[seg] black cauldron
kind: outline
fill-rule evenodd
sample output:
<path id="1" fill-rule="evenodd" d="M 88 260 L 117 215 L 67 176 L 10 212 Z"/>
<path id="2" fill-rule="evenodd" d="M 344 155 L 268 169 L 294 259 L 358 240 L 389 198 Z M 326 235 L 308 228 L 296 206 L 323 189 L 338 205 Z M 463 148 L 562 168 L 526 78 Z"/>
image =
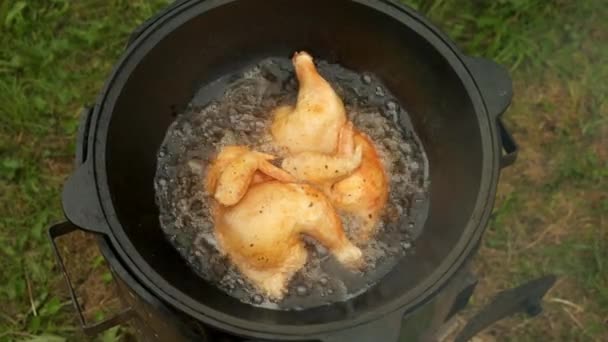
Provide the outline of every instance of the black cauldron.
<path id="1" fill-rule="evenodd" d="M 404 318 L 418 312 L 441 293 L 476 250 L 492 209 L 500 169 L 515 161 L 516 146 L 499 119 L 512 98 L 511 80 L 505 69 L 485 59 L 466 56 L 444 35 L 418 14 L 407 7 L 385 0 L 310 0 L 303 2 L 276 0 L 188 0 L 177 2 L 138 29 L 93 106 L 84 114 L 80 130 L 77 168 L 64 187 L 63 206 L 68 221 L 50 231 L 53 237 L 72 230 L 74 226 L 98 234 L 106 257 L 132 297 L 145 297 L 186 325 L 195 322 L 211 329 L 249 338 L 280 340 L 360 341 L 392 341 L 414 334 L 400 327 L 408 325 Z M 415 257 L 406 258 L 372 289 L 348 301 L 301 311 L 273 311 L 244 304 L 207 283 L 191 270 L 164 236 L 159 224 L 153 185 L 157 153 L 169 125 L 189 102 L 198 88 L 234 70 L 271 56 L 288 56 L 300 49 L 309 51 L 315 56 L 357 71 L 368 71 L 377 75 L 410 113 L 412 126 L 419 136 L 429 159 L 430 199 L 426 221 L 418 239 Z M 424 319 L 419 318 L 418 329 L 422 329 Z"/>

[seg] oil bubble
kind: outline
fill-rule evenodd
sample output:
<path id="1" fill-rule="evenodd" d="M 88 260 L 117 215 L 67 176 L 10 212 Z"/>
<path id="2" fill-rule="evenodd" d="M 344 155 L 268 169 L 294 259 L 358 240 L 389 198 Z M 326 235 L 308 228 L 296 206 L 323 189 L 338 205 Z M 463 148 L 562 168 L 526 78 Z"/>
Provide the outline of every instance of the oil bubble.
<path id="1" fill-rule="evenodd" d="M 297 295 L 302 296 L 306 296 L 308 293 L 308 289 L 307 287 L 302 285 L 298 285 L 296 288 L 296 291 Z"/>
<path id="2" fill-rule="evenodd" d="M 261 304 L 264 300 L 264 298 L 259 294 L 255 294 L 252 298 L 253 303 L 256 304 Z"/>

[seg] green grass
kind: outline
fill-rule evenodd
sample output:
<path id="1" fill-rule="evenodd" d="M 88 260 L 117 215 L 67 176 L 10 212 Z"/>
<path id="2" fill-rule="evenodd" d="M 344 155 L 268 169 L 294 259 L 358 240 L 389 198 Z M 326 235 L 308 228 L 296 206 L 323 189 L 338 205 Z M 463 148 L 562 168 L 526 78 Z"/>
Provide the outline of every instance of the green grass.
<path id="1" fill-rule="evenodd" d="M 51 1 L 0 1 L 0 122 L 0 251 L 0 341 L 25 340 L 45 336 L 41 341 L 53 336 L 78 338 L 72 307 L 68 303 L 46 236 L 46 229 L 51 223 L 62 220 L 60 205 L 60 187 L 71 168 L 78 115 L 82 106 L 93 101 L 112 65 L 123 49 L 129 34 L 136 26 L 169 1 L 143 1 L 100 0 L 78 1 L 55 0 Z M 110 337 L 115 331 L 101 337 Z"/>
<path id="2" fill-rule="evenodd" d="M 485 1 L 479 0 L 409 0 L 410 4 L 424 12 L 458 42 L 467 53 L 493 58 L 511 68 L 515 84 L 514 104 L 505 117 L 521 147 L 520 158 L 513 167 L 503 172 L 496 209 L 477 262 L 482 281 L 474 300 L 475 306 L 482 305 L 491 293 L 545 273 L 560 274 L 560 281 L 547 297 L 545 314 L 532 320 L 517 318 L 499 323 L 490 333 L 505 341 L 607 341 L 608 337 L 608 85 L 608 2 L 601 0 L 578 1 L 514 0 Z M 27 340 L 33 341 L 80 340 L 72 308 L 68 301 L 45 235 L 47 226 L 62 219 L 59 196 L 62 183 L 71 170 L 78 115 L 83 105 L 93 102 L 105 78 L 121 52 L 129 34 L 138 24 L 170 1 L 166 0 L 48 0 L 44 1 L 0 1 L 0 182 L 0 341 Z M 104 341 L 118 340 L 122 331 L 114 330 L 98 338 Z M 104 283 L 108 273 L 102 273 L 98 279 L 89 277 L 89 282 Z M 91 268 L 100 262 L 92 259 Z M 103 316 L 100 310 L 92 316 Z"/>

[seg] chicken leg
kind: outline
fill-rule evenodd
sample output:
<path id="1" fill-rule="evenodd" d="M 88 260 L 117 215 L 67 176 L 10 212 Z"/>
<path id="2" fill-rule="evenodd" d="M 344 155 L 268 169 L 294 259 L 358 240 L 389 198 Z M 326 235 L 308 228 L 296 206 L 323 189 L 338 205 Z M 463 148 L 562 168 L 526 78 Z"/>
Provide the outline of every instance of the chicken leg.
<path id="1" fill-rule="evenodd" d="M 355 129 L 351 122 L 346 121 L 344 104 L 329 84 L 318 74 L 311 56 L 304 52 L 294 54 L 293 62 L 300 85 L 296 108 L 282 107 L 277 110 L 272 127 L 272 134 L 278 144 L 288 147 L 291 154 L 283 160 L 282 168 L 297 179 L 317 186 L 323 190 L 330 199 L 335 207 L 359 218 L 360 225 L 357 234 L 357 241 L 364 242 L 373 236 L 378 227 L 379 218 L 388 198 L 388 183 L 384 168 L 373 143 L 370 138 Z"/>
<path id="2" fill-rule="evenodd" d="M 288 149 L 290 153 L 308 152 L 335 153 L 338 142 L 338 135 L 342 127 L 346 122 L 346 114 L 342 101 L 328 82 L 319 75 L 314 64 L 312 56 L 305 52 L 294 53 L 292 60 L 299 83 L 299 89 L 296 107 L 284 106 L 277 109 L 274 114 L 274 120 L 271 127 L 271 133 L 276 143 Z"/>

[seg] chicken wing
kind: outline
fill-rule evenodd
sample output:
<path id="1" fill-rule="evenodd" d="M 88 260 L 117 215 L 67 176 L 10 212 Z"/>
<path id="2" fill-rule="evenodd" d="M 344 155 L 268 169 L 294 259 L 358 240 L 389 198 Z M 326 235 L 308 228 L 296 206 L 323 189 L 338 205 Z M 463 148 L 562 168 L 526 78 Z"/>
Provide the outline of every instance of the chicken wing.
<path id="1" fill-rule="evenodd" d="M 229 206 L 235 204 L 244 196 L 252 182 L 262 182 L 271 179 L 276 179 L 285 182 L 292 182 L 296 179 L 288 173 L 270 163 L 274 156 L 250 150 L 247 146 L 227 146 L 222 149 L 209 169 L 206 177 L 205 184 L 207 192 L 213 195 L 216 200 L 223 205 Z"/>
<path id="2" fill-rule="evenodd" d="M 215 233 L 221 248 L 242 273 L 258 288 L 272 298 L 281 299 L 284 295 L 286 286 L 293 275 L 307 262 L 307 252 L 300 234 L 305 234 L 315 239 L 330 250 L 341 263 L 348 267 L 356 269 L 363 264 L 361 251 L 348 240 L 344 233 L 340 220 L 329 201 L 321 192 L 307 185 L 271 181 L 252 186 L 238 204 L 232 207 L 219 207 L 215 212 Z"/>
<path id="3" fill-rule="evenodd" d="M 328 82 L 319 75 L 314 64 L 312 57 L 306 52 L 294 53 L 292 60 L 299 83 L 299 89 L 296 107 L 287 106 L 281 107 L 275 110 L 273 122 L 271 128 L 271 133 L 276 143 L 288 149 L 290 153 L 308 152 L 335 153 L 338 142 L 338 135 L 341 128 L 346 122 L 346 114 L 342 101 Z"/>

